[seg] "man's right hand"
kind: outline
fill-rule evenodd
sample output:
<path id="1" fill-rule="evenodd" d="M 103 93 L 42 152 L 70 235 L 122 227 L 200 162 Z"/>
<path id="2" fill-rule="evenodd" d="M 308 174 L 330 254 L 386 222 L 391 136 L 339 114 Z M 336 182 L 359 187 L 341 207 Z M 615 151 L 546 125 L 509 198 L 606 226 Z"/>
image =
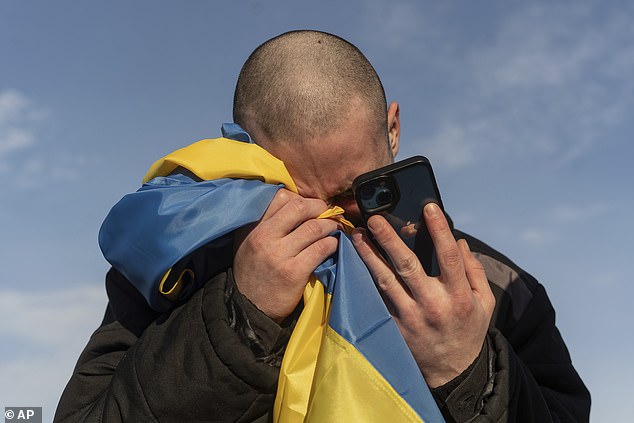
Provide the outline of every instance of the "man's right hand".
<path id="1" fill-rule="evenodd" d="M 331 235 L 338 227 L 337 221 L 316 218 L 329 207 L 323 200 L 306 198 L 285 189 L 279 189 L 261 220 L 254 226 L 236 232 L 236 249 L 233 268 L 234 279 L 240 292 L 262 311 L 278 323 L 291 314 L 300 301 L 307 281 L 317 266 L 336 251 L 339 240 Z"/>

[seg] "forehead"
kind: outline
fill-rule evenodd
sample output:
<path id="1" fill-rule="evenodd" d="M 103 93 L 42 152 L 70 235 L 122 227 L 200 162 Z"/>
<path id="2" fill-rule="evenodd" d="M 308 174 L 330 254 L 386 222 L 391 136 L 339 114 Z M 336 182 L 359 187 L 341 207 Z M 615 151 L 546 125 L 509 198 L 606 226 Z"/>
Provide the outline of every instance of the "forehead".
<path id="1" fill-rule="evenodd" d="M 367 125 L 357 125 L 350 123 L 318 139 L 300 143 L 296 142 L 279 143 L 268 150 L 284 162 L 295 182 L 301 195 L 305 197 L 320 198 L 326 200 L 347 190 L 351 187 L 352 181 L 359 175 L 387 164 L 391 161 L 388 151 L 386 135 L 377 134 L 376 130 L 369 131 Z"/>

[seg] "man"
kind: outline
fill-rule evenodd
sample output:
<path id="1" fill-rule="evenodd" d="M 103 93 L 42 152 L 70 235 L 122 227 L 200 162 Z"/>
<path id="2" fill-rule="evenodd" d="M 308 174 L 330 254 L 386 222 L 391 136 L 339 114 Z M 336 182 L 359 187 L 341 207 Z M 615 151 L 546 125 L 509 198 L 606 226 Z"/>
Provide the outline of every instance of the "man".
<path id="1" fill-rule="evenodd" d="M 371 65 L 356 47 L 333 35 L 310 30 L 285 33 L 263 44 L 249 57 L 240 74 L 234 98 L 234 119 L 258 144 L 284 162 L 299 191 L 279 190 L 257 224 L 238 230 L 232 267 L 216 273 L 187 301 L 169 313 L 160 314 L 152 310 L 115 268 L 108 273 L 107 286 L 110 302 L 103 323 L 91 339 L 59 404 L 55 421 L 269 421 L 275 394 L 280 361 L 301 307 L 303 288 L 316 267 L 335 252 L 339 242 L 332 235 L 339 226 L 334 220 L 316 218 L 333 204 L 343 207 L 350 219 L 358 222 L 358 212 L 350 192 L 352 180 L 360 174 L 392 162 L 399 148 L 400 121 L 398 103 L 387 104 L 380 80 Z M 375 242 L 389 255 L 394 267 L 383 260 L 363 229 L 356 229 L 352 236 L 354 246 L 369 269 L 384 300 L 447 421 L 588 421 L 590 399 L 588 392 L 572 366 L 566 347 L 554 324 L 554 312 L 541 285 L 505 257 L 479 241 L 453 229 L 437 206 L 427 205 L 423 214 L 438 253 L 441 277 L 428 277 L 417 259 L 382 217 L 374 216 L 367 223 Z M 205 262 L 204 247 L 193 260 Z"/>

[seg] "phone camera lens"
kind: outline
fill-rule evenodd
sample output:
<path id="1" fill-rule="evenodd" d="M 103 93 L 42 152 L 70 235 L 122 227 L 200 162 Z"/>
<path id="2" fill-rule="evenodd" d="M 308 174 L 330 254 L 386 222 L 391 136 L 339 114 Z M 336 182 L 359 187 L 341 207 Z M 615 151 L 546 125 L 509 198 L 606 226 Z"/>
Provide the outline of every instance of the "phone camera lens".
<path id="1" fill-rule="evenodd" d="M 361 192 L 361 198 L 366 201 L 371 200 L 373 197 L 375 193 L 375 187 L 370 185 L 367 185 L 362 187 Z"/>
<path id="2" fill-rule="evenodd" d="M 376 198 L 376 202 L 380 205 L 385 205 L 391 203 L 393 200 L 393 195 L 391 191 L 387 188 L 383 187 L 377 192 Z"/>

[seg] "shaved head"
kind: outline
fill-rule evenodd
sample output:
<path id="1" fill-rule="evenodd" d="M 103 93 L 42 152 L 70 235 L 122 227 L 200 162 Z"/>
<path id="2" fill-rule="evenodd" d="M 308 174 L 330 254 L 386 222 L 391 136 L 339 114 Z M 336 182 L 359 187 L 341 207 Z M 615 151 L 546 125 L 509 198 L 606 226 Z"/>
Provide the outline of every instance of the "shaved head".
<path id="1" fill-rule="evenodd" d="M 246 61 L 240 73 L 235 91 L 233 111 L 234 120 L 250 133 L 257 143 L 304 142 L 316 139 L 342 127 L 350 117 L 351 113 L 365 113 L 372 131 L 377 131 L 378 138 L 387 140 L 387 107 L 383 87 L 375 70 L 366 58 L 355 46 L 335 35 L 317 31 L 292 31 L 278 36 L 259 46 Z"/>

